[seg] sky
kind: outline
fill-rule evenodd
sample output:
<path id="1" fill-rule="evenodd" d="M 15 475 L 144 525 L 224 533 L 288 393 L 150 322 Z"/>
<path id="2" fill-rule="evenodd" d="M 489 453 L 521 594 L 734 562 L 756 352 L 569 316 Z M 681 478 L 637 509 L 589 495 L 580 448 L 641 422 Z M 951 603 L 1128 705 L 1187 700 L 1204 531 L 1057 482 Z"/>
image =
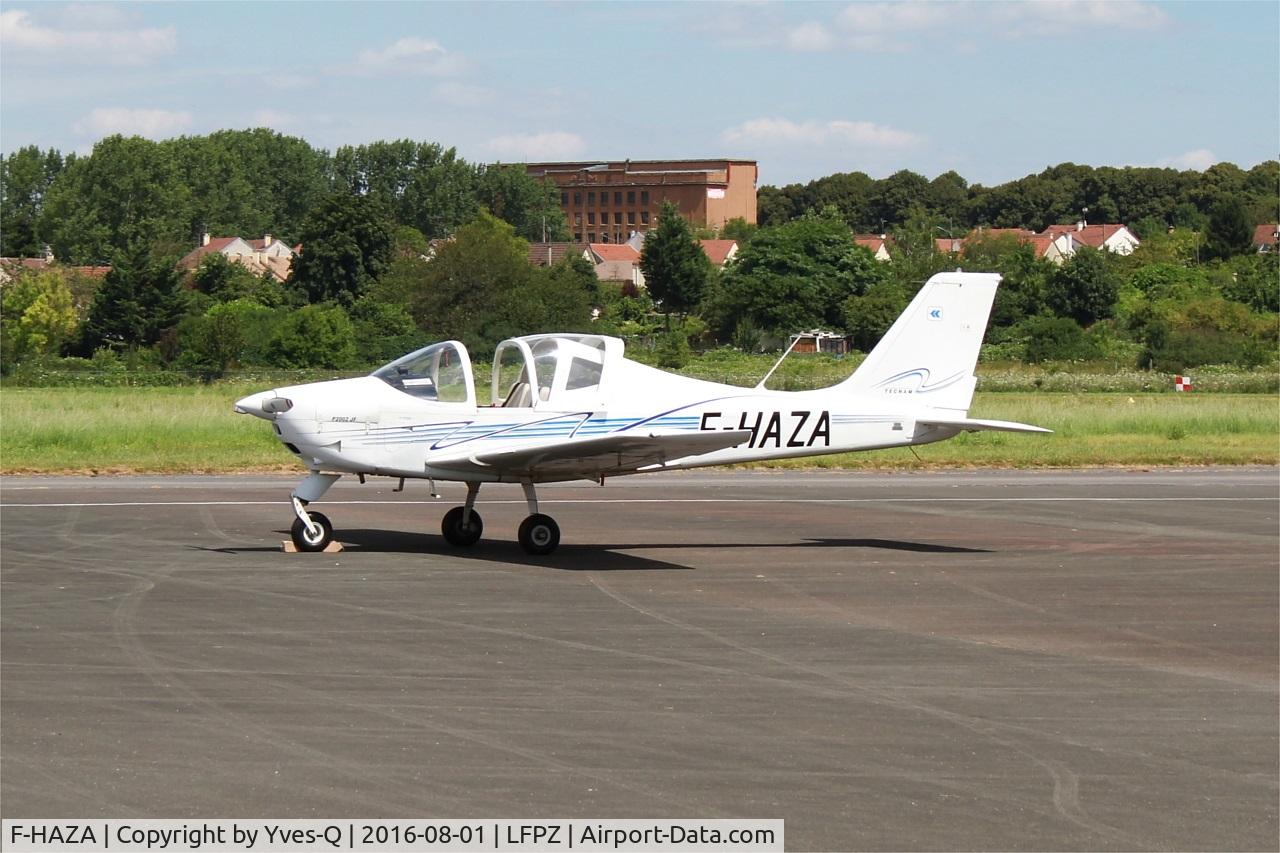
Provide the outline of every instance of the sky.
<path id="1" fill-rule="evenodd" d="M 1159 3 L 1134 0 L 1036 0 L 1032 2 L 361 2 L 230 2 L 26 3 L 0 1 L 0 148 L 5 154 L 27 145 L 86 153 L 102 137 L 119 132 L 157 139 L 263 125 L 323 148 L 405 138 L 441 143 L 473 162 L 740 157 L 759 161 L 760 184 L 802 183 L 837 172 L 862 171 L 877 179 L 907 168 L 931 178 L 952 169 L 972 183 L 999 184 L 1065 161 L 1095 166 L 1167 166 L 1197 170 L 1225 160 L 1246 168 L 1277 156 L 1280 149 L 1280 2 Z"/>

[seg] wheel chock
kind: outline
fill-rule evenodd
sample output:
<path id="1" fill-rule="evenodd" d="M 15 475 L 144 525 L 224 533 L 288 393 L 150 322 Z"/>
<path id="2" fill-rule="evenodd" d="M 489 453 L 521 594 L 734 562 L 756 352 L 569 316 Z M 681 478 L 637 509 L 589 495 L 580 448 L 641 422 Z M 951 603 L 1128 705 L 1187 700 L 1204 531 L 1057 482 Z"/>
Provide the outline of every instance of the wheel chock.
<path id="1" fill-rule="evenodd" d="M 344 547 L 340 542 L 333 540 L 325 547 L 321 553 L 339 553 L 343 551 Z M 283 540 L 281 544 L 283 553 L 300 553 L 294 542 L 291 540 Z"/>

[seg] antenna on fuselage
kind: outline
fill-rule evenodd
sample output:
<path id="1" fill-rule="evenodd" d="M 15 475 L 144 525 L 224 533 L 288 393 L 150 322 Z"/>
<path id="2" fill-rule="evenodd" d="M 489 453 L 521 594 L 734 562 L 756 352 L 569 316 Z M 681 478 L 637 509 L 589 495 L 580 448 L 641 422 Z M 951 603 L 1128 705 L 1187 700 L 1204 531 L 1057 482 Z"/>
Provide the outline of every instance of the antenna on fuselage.
<path id="1" fill-rule="evenodd" d="M 765 390 L 765 384 L 786 358 L 805 335 L 802 333 L 797 335 L 786 350 L 754 388 L 757 390 Z"/>

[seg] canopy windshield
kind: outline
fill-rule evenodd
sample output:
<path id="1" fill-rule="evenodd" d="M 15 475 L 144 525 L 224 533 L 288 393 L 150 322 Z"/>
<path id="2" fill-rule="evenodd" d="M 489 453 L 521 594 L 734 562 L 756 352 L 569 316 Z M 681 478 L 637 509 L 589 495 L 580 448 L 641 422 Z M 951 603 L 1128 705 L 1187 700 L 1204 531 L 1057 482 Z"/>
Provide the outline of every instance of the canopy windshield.
<path id="1" fill-rule="evenodd" d="M 493 404 L 507 407 L 578 408 L 593 409 L 599 405 L 602 379 L 608 359 L 607 339 L 601 336 L 583 335 L 546 335 L 512 339 L 502 342 L 495 353 L 491 392 Z"/>
<path id="2" fill-rule="evenodd" d="M 428 346 L 404 356 L 378 369 L 372 374 L 398 390 L 420 399 L 445 403 L 463 403 L 475 406 L 475 394 L 471 363 L 464 345 L 456 341 L 445 341 Z"/>

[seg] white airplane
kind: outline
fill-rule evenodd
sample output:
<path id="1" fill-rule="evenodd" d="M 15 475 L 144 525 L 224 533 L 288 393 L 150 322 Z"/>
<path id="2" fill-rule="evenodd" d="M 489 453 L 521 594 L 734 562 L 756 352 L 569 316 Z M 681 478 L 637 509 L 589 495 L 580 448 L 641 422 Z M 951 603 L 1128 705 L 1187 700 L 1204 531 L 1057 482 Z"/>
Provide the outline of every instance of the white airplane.
<path id="1" fill-rule="evenodd" d="M 278 438 L 311 472 L 292 490 L 292 540 L 300 551 L 323 551 L 335 534 L 329 518 L 307 509 L 344 473 L 401 478 L 437 480 L 466 482 L 466 502 L 443 515 L 442 535 L 453 546 L 470 546 L 480 539 L 484 525 L 474 503 L 483 483 L 520 483 L 530 512 L 517 531 L 520 545 L 531 555 L 551 554 L 561 540 L 557 522 L 538 510 L 535 484 L 583 479 L 599 482 L 622 475 L 932 443 L 969 431 L 1050 432 L 1034 425 L 968 418 L 980 345 L 1000 277 L 996 274 L 954 272 L 932 277 L 850 378 L 827 389 L 796 392 L 730 386 L 671 374 L 625 359 L 619 338 L 586 334 L 542 334 L 504 340 L 494 354 L 489 405 L 479 405 L 468 351 L 460 341 L 441 341 L 409 354 L 363 377 L 279 388 L 244 397 L 234 410 L 271 421 Z"/>

